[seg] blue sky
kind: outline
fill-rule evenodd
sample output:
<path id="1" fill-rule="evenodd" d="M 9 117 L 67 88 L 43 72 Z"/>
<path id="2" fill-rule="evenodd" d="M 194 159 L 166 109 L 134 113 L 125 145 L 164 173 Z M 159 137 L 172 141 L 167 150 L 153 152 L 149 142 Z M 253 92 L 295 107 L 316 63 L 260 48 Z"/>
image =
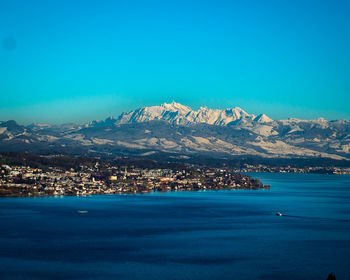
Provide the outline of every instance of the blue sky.
<path id="1" fill-rule="evenodd" d="M 240 107 L 250 113 L 264 113 L 275 119 L 293 117 L 310 119 L 322 116 L 328 119 L 350 118 L 350 1 L 291 1 L 271 0 L 251 1 L 86 1 L 35 1 L 0 0 L 0 120 L 14 119 L 22 123 L 41 122 L 60 123 L 72 121 L 83 122 L 95 119 L 101 119 L 143 106 L 155 105 L 175 100 L 196 109 L 204 105 L 215 108 Z"/>

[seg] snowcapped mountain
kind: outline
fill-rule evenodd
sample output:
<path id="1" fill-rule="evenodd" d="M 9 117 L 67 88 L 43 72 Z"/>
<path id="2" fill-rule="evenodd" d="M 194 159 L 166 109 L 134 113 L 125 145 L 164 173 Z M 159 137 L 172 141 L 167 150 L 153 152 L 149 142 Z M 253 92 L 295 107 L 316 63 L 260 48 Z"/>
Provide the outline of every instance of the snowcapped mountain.
<path id="1" fill-rule="evenodd" d="M 218 109 L 210 109 L 206 107 L 201 107 L 196 111 L 187 106 L 174 102 L 169 104 L 165 103 L 159 106 L 144 107 L 130 112 L 124 112 L 116 119 L 110 117 L 103 122 L 95 121 L 86 124 L 86 127 L 97 126 L 102 126 L 112 124 L 118 125 L 153 121 L 154 120 L 159 120 L 166 121 L 172 124 L 184 125 L 195 124 L 207 124 L 212 125 L 227 126 L 238 120 L 244 119 L 251 122 L 253 120 L 262 123 L 271 122 L 272 120 L 263 114 L 262 114 L 257 117 L 249 114 L 242 109 L 238 107 L 231 109 L 222 110 Z"/>
<path id="2" fill-rule="evenodd" d="M 191 108 L 185 106 L 178 103 L 173 102 L 170 104 L 165 103 L 160 106 L 144 107 L 128 113 L 122 113 L 116 121 L 116 124 L 125 124 L 130 123 L 145 122 L 153 120 L 162 120 L 177 124 L 181 123 L 183 118 L 189 113 L 191 112 Z"/>
<path id="3" fill-rule="evenodd" d="M 350 159 L 350 120 L 344 120 L 328 121 L 322 118 L 311 120 L 303 120 L 291 118 L 286 120 L 273 120 L 264 114 L 257 115 L 249 114 L 239 107 L 223 110 L 204 107 L 194 110 L 187 106 L 173 102 L 169 104 L 165 103 L 159 106 L 144 107 L 127 113 L 122 113 L 118 118 L 110 117 L 103 121 L 93 121 L 83 125 L 72 124 L 54 125 L 33 124 L 28 126 L 21 126 L 14 121 L 0 122 L 0 150 L 9 150 L 16 151 L 20 150 L 41 152 L 46 151 L 62 151 L 68 153 L 103 153 L 112 154 L 118 151 L 132 151 L 141 155 L 160 152 L 173 153 L 181 155 L 193 155 L 204 154 L 216 157 L 245 156 L 256 156 L 270 158 L 282 157 L 287 158 L 294 158 L 298 157 L 315 158 Z"/>
<path id="4" fill-rule="evenodd" d="M 273 120 L 264 114 L 262 114 L 258 115 L 255 119 L 254 117 L 254 121 L 258 122 L 259 123 L 269 123 L 273 122 Z"/>

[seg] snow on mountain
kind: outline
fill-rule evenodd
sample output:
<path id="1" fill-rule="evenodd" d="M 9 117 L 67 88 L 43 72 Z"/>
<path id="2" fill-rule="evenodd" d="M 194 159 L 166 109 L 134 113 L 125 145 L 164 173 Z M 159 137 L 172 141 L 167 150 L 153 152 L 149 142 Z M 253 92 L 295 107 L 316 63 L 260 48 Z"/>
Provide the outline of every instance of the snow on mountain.
<path id="1" fill-rule="evenodd" d="M 161 120 L 169 122 L 173 124 L 179 124 L 183 125 L 203 123 L 213 125 L 225 126 L 239 119 L 244 119 L 253 120 L 255 116 L 249 114 L 240 108 L 238 107 L 231 109 L 222 110 L 218 109 L 210 109 L 206 107 L 201 107 L 196 111 L 187 106 L 174 102 L 169 104 L 165 103 L 159 106 L 144 107 L 127 113 L 125 112 L 118 117 L 115 123 L 118 124 L 126 124 L 151 121 L 154 120 Z M 264 115 L 262 122 L 270 121 L 271 119 Z"/>
<path id="2" fill-rule="evenodd" d="M 173 102 L 170 104 L 165 103 L 159 106 L 144 107 L 127 113 L 125 112 L 120 115 L 116 121 L 116 124 L 125 124 L 130 123 L 145 122 L 153 120 L 162 120 L 177 124 L 181 123 L 182 119 L 192 110 L 188 107 L 175 102 Z"/>
<path id="3" fill-rule="evenodd" d="M 252 119 L 255 117 L 252 115 L 250 115 L 240 108 L 238 107 L 231 109 L 222 110 L 218 109 L 210 109 L 206 107 L 202 107 L 197 111 L 192 111 L 186 116 L 186 120 L 190 123 L 198 124 L 199 123 L 204 123 L 212 125 L 216 125 L 225 126 L 239 119 Z"/>
<path id="4" fill-rule="evenodd" d="M 6 127 L 0 127 L 0 134 L 4 133 L 7 129 Z"/>
<path id="5" fill-rule="evenodd" d="M 255 119 L 254 117 L 254 121 L 258 122 L 259 123 L 266 123 L 273 122 L 273 120 L 264 114 L 262 114 L 258 115 Z"/>
<path id="6" fill-rule="evenodd" d="M 103 127 L 111 125 L 115 125 L 116 123 L 116 119 L 113 118 L 113 116 L 110 116 L 103 121 L 99 120 L 95 120 L 91 121 L 84 125 L 84 127 L 88 128 L 89 127 Z"/>
<path id="7" fill-rule="evenodd" d="M 51 127 L 51 125 L 47 124 L 33 123 L 29 125 L 28 124 L 27 128 L 33 130 L 41 130 L 46 129 Z"/>
<path id="8" fill-rule="evenodd" d="M 66 149 L 66 152 L 81 151 L 87 148 L 90 152 L 105 151 L 109 153 L 115 150 L 131 149 L 146 153 L 150 150 L 183 154 L 205 153 L 216 156 L 251 155 L 265 157 L 325 157 L 337 159 L 350 159 L 350 121 L 346 120 L 328 121 L 321 118 L 313 120 L 303 120 L 291 118 L 286 120 L 273 120 L 264 114 L 257 115 L 249 114 L 239 107 L 224 110 L 201 107 L 197 111 L 178 103 L 174 102 L 169 104 L 165 103 L 159 106 L 144 107 L 127 113 L 122 113 L 118 118 L 110 117 L 101 121 L 92 121 L 83 126 L 75 124 L 51 125 L 34 124 L 27 126 L 18 125 L 15 121 L 0 122 L 0 150 L 19 150 L 23 149 L 36 151 Z"/>

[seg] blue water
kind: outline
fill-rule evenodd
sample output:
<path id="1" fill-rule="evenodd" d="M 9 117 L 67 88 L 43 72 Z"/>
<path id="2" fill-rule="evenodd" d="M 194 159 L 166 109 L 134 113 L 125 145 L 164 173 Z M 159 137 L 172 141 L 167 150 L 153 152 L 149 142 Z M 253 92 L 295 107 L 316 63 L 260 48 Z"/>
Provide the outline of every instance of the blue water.
<path id="1" fill-rule="evenodd" d="M 350 279 L 350 176 L 315 175 L 305 174 L 253 174 L 267 184 L 271 184 L 271 190 L 258 190 L 156 193 L 143 195 L 119 195 L 82 197 L 42 198 L 0 198 L 0 275 L 1 279 L 195 279 L 324 279 L 333 271 L 338 279 Z M 280 217 L 274 215 L 278 210 L 286 215 Z M 88 210 L 87 214 L 79 214 L 76 210 Z"/>

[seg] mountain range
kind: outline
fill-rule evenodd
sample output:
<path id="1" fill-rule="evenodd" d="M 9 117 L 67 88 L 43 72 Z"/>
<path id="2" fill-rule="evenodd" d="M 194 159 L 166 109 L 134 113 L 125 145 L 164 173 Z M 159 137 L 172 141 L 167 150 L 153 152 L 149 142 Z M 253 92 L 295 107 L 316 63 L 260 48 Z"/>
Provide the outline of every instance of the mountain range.
<path id="1" fill-rule="evenodd" d="M 285 120 L 274 120 L 263 114 L 257 115 L 249 114 L 239 107 L 223 110 L 204 107 L 194 111 L 190 107 L 174 102 L 169 104 L 165 103 L 159 106 L 144 107 L 130 112 L 124 112 L 118 118 L 110 117 L 102 121 L 92 121 L 83 125 L 75 124 L 52 125 L 46 124 L 33 124 L 26 126 L 20 125 L 13 120 L 0 122 L 0 150 L 5 151 L 52 152 L 103 154 L 132 153 L 139 156 L 147 156 L 159 153 L 169 153 L 179 157 L 187 157 L 193 155 L 208 155 L 212 157 L 256 156 L 266 158 L 311 158 L 350 159 L 350 120 L 340 120 L 328 121 L 322 118 L 311 120 L 303 120 L 292 118 Z"/>

